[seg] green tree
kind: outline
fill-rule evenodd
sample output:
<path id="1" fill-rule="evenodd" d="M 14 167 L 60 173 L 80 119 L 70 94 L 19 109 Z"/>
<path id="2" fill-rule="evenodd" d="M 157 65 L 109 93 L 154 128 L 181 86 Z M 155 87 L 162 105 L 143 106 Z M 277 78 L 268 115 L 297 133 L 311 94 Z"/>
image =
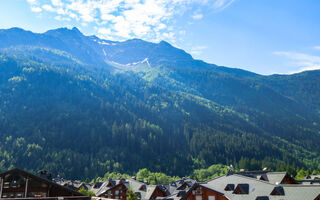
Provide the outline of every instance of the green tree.
<path id="1" fill-rule="evenodd" d="M 127 195 L 126 199 L 129 200 L 137 200 L 138 199 L 138 195 L 135 193 L 134 192 L 131 188 L 127 191 Z"/>
<path id="2" fill-rule="evenodd" d="M 302 168 L 303 169 L 299 170 L 296 176 L 296 178 L 297 180 L 301 180 L 305 179 L 305 178 L 308 174 L 308 172 Z"/>
<path id="3" fill-rule="evenodd" d="M 94 192 L 93 191 L 89 191 L 87 190 L 83 187 L 81 187 L 79 191 L 77 191 L 87 196 L 91 196 L 89 197 L 95 196 Z"/>
<path id="4" fill-rule="evenodd" d="M 287 166 L 286 171 L 290 176 L 295 177 L 297 174 L 296 170 L 294 170 L 296 169 L 291 166 Z"/>

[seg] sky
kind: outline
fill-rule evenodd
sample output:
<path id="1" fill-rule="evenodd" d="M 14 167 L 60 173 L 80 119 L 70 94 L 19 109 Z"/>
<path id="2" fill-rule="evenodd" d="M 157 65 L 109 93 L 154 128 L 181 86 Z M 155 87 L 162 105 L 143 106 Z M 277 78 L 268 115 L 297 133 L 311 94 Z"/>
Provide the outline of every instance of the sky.
<path id="1" fill-rule="evenodd" d="M 86 35 L 95 35 L 104 39 L 121 41 L 134 38 L 138 38 L 153 42 L 164 40 L 179 48 L 183 49 L 197 59 L 223 66 L 239 68 L 266 75 L 275 74 L 290 74 L 307 70 L 320 69 L 320 0 L 314 0 L 171 0 L 0 0 L 0 29 L 5 29 L 13 27 L 18 27 L 39 33 L 52 29 L 63 27 L 76 27 Z"/>

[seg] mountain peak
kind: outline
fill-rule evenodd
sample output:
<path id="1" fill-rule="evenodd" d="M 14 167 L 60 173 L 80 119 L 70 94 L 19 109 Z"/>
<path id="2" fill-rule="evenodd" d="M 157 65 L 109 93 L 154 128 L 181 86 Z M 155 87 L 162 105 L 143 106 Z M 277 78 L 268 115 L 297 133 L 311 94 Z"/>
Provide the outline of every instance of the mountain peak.
<path id="1" fill-rule="evenodd" d="M 76 27 L 74 27 L 73 26 L 72 31 L 77 32 L 81 34 L 82 34 L 80 30 Z"/>
<path id="2" fill-rule="evenodd" d="M 62 27 L 64 28 L 59 28 L 50 30 L 46 32 L 45 33 L 45 34 L 54 35 L 59 35 L 64 34 L 62 35 L 69 34 L 73 34 L 83 36 L 83 35 L 79 29 L 75 27 L 74 27 L 71 29 L 70 29 L 66 27 Z"/>
<path id="3" fill-rule="evenodd" d="M 171 44 L 166 41 L 162 40 L 159 42 L 159 45 L 168 46 L 173 46 Z"/>

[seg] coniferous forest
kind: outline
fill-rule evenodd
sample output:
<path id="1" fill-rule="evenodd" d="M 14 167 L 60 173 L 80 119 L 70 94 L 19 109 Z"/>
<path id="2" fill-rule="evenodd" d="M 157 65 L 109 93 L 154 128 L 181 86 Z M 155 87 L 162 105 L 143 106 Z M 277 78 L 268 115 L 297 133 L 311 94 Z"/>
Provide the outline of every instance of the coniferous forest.
<path id="1" fill-rule="evenodd" d="M 183 176 L 197 173 L 196 169 L 207 168 L 213 164 L 233 165 L 237 169 L 255 170 L 265 168 L 281 171 L 292 169 L 319 170 L 320 150 L 320 71 L 309 71 L 291 75 L 277 75 L 265 76 L 238 69 L 223 67 L 193 59 L 189 54 L 172 46 L 168 42 L 151 43 L 136 39 L 123 42 L 117 42 L 102 40 L 94 36 L 85 36 L 76 29 L 58 29 L 38 34 L 16 28 L 0 31 L 0 171 L 15 167 L 34 171 L 45 169 L 64 177 L 81 179 L 103 176 L 107 171 L 132 174 L 143 168 L 173 176 Z"/>

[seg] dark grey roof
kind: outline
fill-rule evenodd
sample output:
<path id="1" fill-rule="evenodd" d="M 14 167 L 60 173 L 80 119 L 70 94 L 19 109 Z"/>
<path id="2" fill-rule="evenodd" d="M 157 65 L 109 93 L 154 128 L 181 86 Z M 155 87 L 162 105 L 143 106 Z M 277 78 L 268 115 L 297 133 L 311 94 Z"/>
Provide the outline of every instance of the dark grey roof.
<path id="1" fill-rule="evenodd" d="M 257 178 L 251 178 L 247 176 L 244 176 L 237 174 L 227 176 L 225 175 L 211 180 L 204 184 L 200 184 L 206 187 L 211 188 L 224 194 L 228 199 L 233 200 L 255 200 L 258 198 L 266 196 L 271 200 L 314 200 L 320 193 L 320 186 L 293 184 L 283 185 L 278 185 L 256 179 Z M 231 184 L 239 185 L 244 183 L 248 184 L 248 194 L 234 194 L 233 191 L 224 191 L 226 185 Z M 270 195 L 274 188 L 280 186 L 281 186 L 285 195 L 279 196 Z"/>
<path id="2" fill-rule="evenodd" d="M 143 199 L 150 199 L 150 198 L 154 192 L 157 186 L 155 185 L 146 185 L 145 183 L 132 179 L 122 179 L 122 183 L 128 188 L 126 189 L 131 189 L 136 193 L 137 193 L 140 198 Z M 96 191 L 95 195 L 98 196 L 99 196 L 107 192 L 111 189 L 121 184 L 121 180 L 109 180 L 104 182 L 98 191 Z M 141 186 L 145 186 L 145 189 L 141 189 Z M 110 185 L 109 182 L 113 183 L 111 187 Z"/>

